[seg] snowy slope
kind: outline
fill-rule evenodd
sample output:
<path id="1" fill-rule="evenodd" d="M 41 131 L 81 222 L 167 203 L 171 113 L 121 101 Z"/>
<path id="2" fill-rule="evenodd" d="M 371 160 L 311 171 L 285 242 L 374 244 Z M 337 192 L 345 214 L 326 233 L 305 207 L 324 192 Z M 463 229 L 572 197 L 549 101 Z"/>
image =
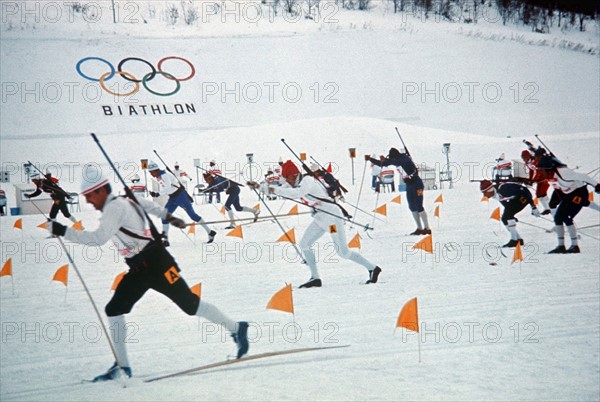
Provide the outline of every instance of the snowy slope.
<path id="1" fill-rule="evenodd" d="M 162 101 L 140 91 L 138 102 L 169 104 L 194 102 L 200 113 L 185 116 L 105 117 L 99 105 L 124 105 L 109 96 L 97 102 L 63 96 L 56 102 L 16 94 L 1 103 L 0 156 L 4 167 L 17 167 L 10 184 L 26 181 L 20 165 L 28 159 L 59 173 L 65 188 L 76 192 L 83 163 L 107 164 L 88 134 L 93 131 L 128 178 L 154 148 L 171 164 L 176 160 L 195 178 L 192 159 L 218 159 L 228 176 L 244 180 L 246 153 L 254 153 L 254 173 L 291 156 L 279 139 L 324 164 L 331 162 L 349 191 L 347 201 L 355 205 L 366 169 L 359 207 L 367 211 L 388 202 L 388 216 L 375 219 L 358 211 L 357 221 L 375 225 L 370 237 L 348 224 L 347 237 L 360 233 L 363 255 L 384 268 L 379 284 L 364 287 L 367 271 L 334 255 L 328 237 L 319 240 L 318 259 L 324 285 L 321 289 L 294 290 L 295 316 L 264 309 L 270 297 L 288 282 L 296 286 L 309 278 L 308 268 L 298 262 L 293 248 L 275 242 L 282 232 L 271 221 L 244 226 L 244 240 L 230 237 L 219 223 L 217 243 L 207 246 L 201 230 L 191 239 L 172 229 L 172 250 L 189 285 L 202 282 L 202 298 L 217 305 L 233 318 L 252 321 L 250 354 L 290 348 L 350 344 L 349 348 L 278 357 L 154 383 L 142 383 L 147 378 L 224 359 L 236 351 L 230 336 L 204 321 L 186 316 L 162 296 L 149 292 L 127 318 L 131 328 L 128 348 L 134 376 L 123 389 L 117 384 L 79 384 L 110 367 L 112 356 L 84 289 L 71 268 L 68 287 L 50 280 L 55 270 L 69 261 L 57 242 L 36 226 L 44 220 L 41 216 L 23 216 L 23 231 L 12 229 L 16 217 L 0 217 L 2 262 L 12 257 L 14 276 L 0 278 L 0 313 L 2 328 L 0 347 L 0 400 L 597 400 L 600 396 L 600 285 L 598 269 L 600 228 L 581 229 L 581 255 L 553 256 L 542 254 L 556 245 L 551 222 L 521 212 L 519 229 L 526 242 L 524 263 L 511 265 L 512 253 L 500 256 L 496 247 L 508 239 L 505 230 L 488 217 L 496 204 L 482 203 L 477 185 L 468 181 L 489 175 L 490 163 L 503 152 L 507 159 L 519 159 L 523 139 L 539 135 L 568 165 L 586 173 L 599 166 L 598 57 L 550 46 L 532 46 L 517 40 L 492 40 L 506 28 L 481 25 L 482 35 L 469 35 L 448 24 L 387 25 L 371 13 L 362 26 L 356 13 L 347 12 L 337 25 L 265 25 L 244 33 L 243 26 L 223 25 L 211 32 L 208 25 L 182 33 L 151 23 L 152 31 L 139 27 L 46 24 L 37 29 L 3 30 L 0 45 L 2 83 L 74 85 L 80 90 L 86 82 L 74 72 L 77 61 L 86 56 L 110 57 L 113 63 L 131 55 L 155 61 L 170 54 L 188 57 L 197 68 L 198 78 L 182 83 L 181 93 Z M 425 192 L 425 203 L 434 231 L 434 256 L 412 250 L 414 225 L 402 193 L 402 204 L 389 203 L 398 193 L 374 194 L 369 188 L 369 170 L 361 156 L 366 153 L 382 154 L 399 143 L 396 126 L 418 162 L 443 169 L 442 143 L 450 142 L 456 188 Z M 70 250 L 100 310 L 110 300 L 112 279 L 126 268 L 108 244 L 98 249 L 68 244 Z M 215 96 L 202 103 L 203 85 L 211 82 L 243 85 L 253 82 L 298 83 L 305 92 L 300 102 L 262 100 L 254 103 Z M 497 103 L 463 98 L 457 103 L 414 96 L 402 101 L 403 83 L 445 84 L 466 82 L 499 83 L 505 94 Z M 401 307 L 412 297 L 419 297 L 421 362 L 416 334 L 393 327 Z M 280 221 L 300 237 L 311 220 L 307 214 Z M 599 213 L 586 208 L 575 220 L 579 228 L 599 224 Z M 85 204 L 77 215 L 90 231 L 96 227 L 98 214 Z M 194 207 L 207 220 L 222 220 L 218 206 L 201 204 Z M 323 103 L 325 83 L 338 84 L 337 103 Z M 523 103 L 524 84 L 535 81 L 537 103 Z M 439 221 L 433 218 L 434 200 L 441 193 L 444 199 Z M 284 214 L 294 205 L 274 200 L 269 207 Z M 258 200 L 248 189 L 242 192 L 242 204 L 253 206 Z M 357 147 L 353 184 L 348 148 Z M 520 83 L 520 102 L 515 102 L 510 85 Z M 321 88 L 318 103 L 310 86 L 317 81 Z M 12 207 L 13 186 L 3 184 Z"/>

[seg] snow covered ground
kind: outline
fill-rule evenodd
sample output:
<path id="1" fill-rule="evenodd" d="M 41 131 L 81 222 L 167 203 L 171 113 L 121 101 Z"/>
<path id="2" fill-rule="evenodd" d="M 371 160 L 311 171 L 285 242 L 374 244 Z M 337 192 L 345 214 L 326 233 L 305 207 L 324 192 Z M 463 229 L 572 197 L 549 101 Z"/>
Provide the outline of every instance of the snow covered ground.
<path id="1" fill-rule="evenodd" d="M 147 24 L 114 24 L 103 19 L 96 25 L 79 21 L 71 24 L 17 23 L 19 14 L 3 21 L 0 42 L 2 94 L 0 136 L 1 169 L 12 171 L 11 183 L 2 185 L 14 207 L 14 184 L 26 182 L 21 163 L 30 160 L 58 174 L 65 189 L 76 192 L 83 163 L 106 164 L 88 133 L 95 132 L 126 178 L 134 175 L 141 158 L 152 158 L 155 148 L 169 164 L 177 161 L 196 179 L 192 159 L 219 160 L 226 175 L 239 180 L 260 175 L 280 158 L 292 158 L 279 139 L 324 164 L 331 162 L 348 191 L 347 201 L 356 204 L 365 168 L 363 153 L 381 154 L 399 143 L 394 127 L 398 127 L 417 162 L 443 169 L 442 143 L 450 143 L 455 188 L 425 192 L 433 230 L 434 256 L 411 250 L 417 238 L 405 235 L 415 229 L 403 195 L 401 205 L 389 202 L 399 193 L 376 194 L 370 191 L 368 166 L 358 207 L 367 211 L 388 202 L 388 216 L 375 219 L 358 211 L 357 221 L 375 225 L 371 236 L 347 225 L 347 237 L 360 233 L 363 255 L 384 268 L 379 284 L 362 286 L 368 275 L 362 267 L 338 258 L 326 236 L 319 241 L 318 261 L 324 285 L 321 289 L 294 290 L 295 316 L 264 308 L 271 296 L 288 282 L 296 286 L 309 278 L 308 268 L 297 261 L 293 248 L 275 241 L 282 233 L 271 221 L 244 226 L 244 240 L 228 236 L 220 223 L 217 243 L 207 246 L 201 230 L 191 239 L 172 229 L 172 250 L 189 285 L 202 282 L 202 297 L 235 318 L 252 321 L 250 354 L 301 347 L 351 345 L 347 348 L 259 360 L 195 375 L 144 384 L 143 379 L 224 359 L 236 351 L 230 336 L 206 322 L 186 316 L 160 295 L 148 292 L 128 317 L 131 331 L 128 348 L 134 376 L 123 389 L 117 384 L 79 384 L 111 366 L 111 352 L 81 283 L 71 268 L 68 287 L 50 280 L 55 270 L 69 261 L 57 242 L 35 227 L 44 220 L 41 216 L 23 216 L 23 231 L 12 229 L 17 216 L 0 217 L 2 263 L 12 257 L 13 277 L 0 278 L 0 400 L 598 400 L 600 396 L 600 291 L 598 265 L 600 247 L 598 226 L 580 230 L 582 254 L 569 256 L 544 255 L 556 243 L 551 222 L 521 212 L 519 229 L 525 241 L 525 262 L 511 265 L 512 253 L 501 257 L 495 247 L 506 242 L 507 232 L 488 216 L 496 205 L 483 202 L 474 180 L 488 176 L 492 161 L 504 152 L 507 159 L 519 159 L 523 139 L 538 134 L 563 161 L 585 173 L 600 166 L 599 57 L 558 45 L 562 37 L 598 49 L 597 35 L 559 32 L 546 36 L 483 22 L 471 28 L 447 23 L 423 23 L 374 11 L 368 14 L 339 10 L 337 24 L 311 21 L 166 27 L 156 18 Z M 156 97 L 144 89 L 127 99 L 112 97 L 76 73 L 77 61 L 89 56 L 103 57 L 115 65 L 125 57 L 142 57 L 154 63 L 167 56 L 183 56 L 194 64 L 197 74 L 172 97 Z M 99 249 L 67 244 L 100 310 L 110 298 L 112 279 L 126 268 L 108 244 Z M 197 113 L 107 117 L 104 108 L 157 105 L 173 111 L 176 104 L 194 104 Z M 400 309 L 412 297 L 418 297 L 421 334 L 394 328 Z M 586 208 L 575 220 L 579 228 L 599 224 L 599 213 Z M 280 221 L 301 236 L 311 219 L 303 215 Z M 76 215 L 92 231 L 99 215 L 85 204 Z M 218 205 L 198 204 L 197 211 L 208 220 L 222 220 Z M 165 68 L 181 77 L 190 71 L 185 64 L 169 59 Z M 293 204 L 274 200 L 270 209 L 286 213 Z M 257 196 L 245 189 L 241 203 L 255 206 Z M 433 218 L 434 199 L 443 194 L 439 221 Z M 155 90 L 170 91 L 174 84 L 157 78 Z M 143 65 L 127 62 L 132 74 L 143 75 Z M 91 75 L 101 72 L 101 65 L 88 64 L 84 71 Z M 348 153 L 350 147 L 358 149 L 353 169 Z M 255 154 L 251 172 L 245 161 L 248 152 Z M 421 337 L 421 362 L 416 338 Z M 120 80 L 119 90 L 131 89 Z"/>

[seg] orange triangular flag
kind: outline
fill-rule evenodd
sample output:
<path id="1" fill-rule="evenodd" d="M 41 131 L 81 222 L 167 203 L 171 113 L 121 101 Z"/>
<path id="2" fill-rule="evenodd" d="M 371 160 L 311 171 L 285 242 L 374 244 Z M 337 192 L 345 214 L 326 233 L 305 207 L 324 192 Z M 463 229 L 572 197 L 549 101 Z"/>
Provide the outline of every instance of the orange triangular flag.
<path id="1" fill-rule="evenodd" d="M 418 308 L 417 301 L 416 297 L 407 302 L 403 307 L 398 317 L 396 325 L 397 328 L 400 327 L 408 329 L 412 331 L 419 332 Z"/>
<path id="2" fill-rule="evenodd" d="M 352 240 L 348 243 L 348 247 L 351 248 L 355 248 L 359 249 L 361 248 L 360 237 L 358 233 L 351 239 Z"/>
<path id="3" fill-rule="evenodd" d="M 16 220 L 13 226 L 13 228 L 20 229 L 22 230 L 22 218 L 20 218 Z"/>
<path id="4" fill-rule="evenodd" d="M 401 204 L 401 195 L 399 195 L 397 196 L 390 201 L 391 202 L 398 203 L 396 204 Z"/>
<path id="5" fill-rule="evenodd" d="M 197 284 L 191 287 L 190 290 L 193 293 L 199 297 L 197 298 L 201 298 L 201 289 L 202 285 L 201 283 L 197 283 Z"/>
<path id="6" fill-rule="evenodd" d="M 413 245 L 413 249 L 420 249 L 430 253 L 433 253 L 433 248 L 432 235 L 428 235 L 428 236 Z"/>
<path id="7" fill-rule="evenodd" d="M 439 212 L 439 205 L 437 205 L 434 212 L 434 217 L 438 217 L 438 219 L 440 215 Z"/>
<path id="8" fill-rule="evenodd" d="M 62 266 L 61 266 L 55 273 L 52 280 L 55 281 L 61 282 L 66 286 L 67 286 L 68 280 L 68 269 L 69 265 L 67 264 Z"/>
<path id="9" fill-rule="evenodd" d="M 500 207 L 497 207 L 492 213 L 490 217 L 490 219 L 494 219 L 495 220 L 500 221 Z"/>
<path id="10" fill-rule="evenodd" d="M 260 210 L 260 205 L 258 202 L 253 208 L 256 210 Z"/>
<path id="11" fill-rule="evenodd" d="M 272 309 L 287 312 L 294 314 L 293 300 L 292 293 L 292 284 L 287 285 L 272 296 L 266 307 L 268 309 Z"/>
<path id="12" fill-rule="evenodd" d="M 536 196 L 536 198 L 534 198 L 533 202 L 535 206 L 539 205 L 539 200 Z"/>
<path id="13" fill-rule="evenodd" d="M 295 234 L 294 228 L 292 228 L 278 239 L 277 242 L 285 242 L 296 243 Z"/>
<path id="14" fill-rule="evenodd" d="M 332 165 L 333 164 L 329 163 L 327 169 L 325 170 L 329 173 L 332 173 Z"/>
<path id="15" fill-rule="evenodd" d="M 122 272 L 116 276 L 111 287 L 111 291 L 115 291 L 120 283 L 124 276 L 127 272 Z"/>
<path id="16" fill-rule="evenodd" d="M 443 196 L 441 193 L 436 199 L 434 202 L 435 203 L 443 203 Z"/>
<path id="17" fill-rule="evenodd" d="M 289 210 L 288 215 L 298 215 L 298 206 L 296 205 L 294 206 Z"/>
<path id="18" fill-rule="evenodd" d="M 83 227 L 81 219 L 73 224 L 71 228 L 77 231 L 83 231 Z"/>
<path id="19" fill-rule="evenodd" d="M 511 263 L 512 264 L 516 262 L 517 261 L 523 261 L 523 257 L 522 250 L 519 242 L 518 241 L 514 252 L 513 259 Z"/>
<path id="20" fill-rule="evenodd" d="M 191 224 L 190 226 L 189 224 L 188 230 L 188 234 L 194 234 L 195 236 L 196 231 L 196 227 L 195 227 L 196 225 L 195 224 Z"/>
<path id="21" fill-rule="evenodd" d="M 481 202 L 488 202 L 489 200 L 489 198 L 485 196 L 483 196 L 480 201 Z"/>
<path id="22" fill-rule="evenodd" d="M 9 258 L 4 264 L 1 270 L 0 271 L 0 277 L 7 276 L 11 276 L 12 278 L 12 258 Z"/>
<path id="23" fill-rule="evenodd" d="M 243 235 L 242 226 L 238 226 L 236 227 L 228 233 L 227 232 L 226 236 L 234 237 L 238 237 L 243 239 Z"/>
<path id="24" fill-rule="evenodd" d="M 43 223 L 38 225 L 37 227 L 43 229 L 48 229 L 48 224 L 47 222 L 43 222 Z"/>
<path id="25" fill-rule="evenodd" d="M 372 211 L 379 214 L 380 214 L 384 216 L 387 216 L 387 204 L 384 204 Z"/>
<path id="26" fill-rule="evenodd" d="M 589 198 L 588 196 L 590 202 L 593 202 L 594 200 L 594 193 L 592 190 L 589 194 Z"/>
<path id="27" fill-rule="evenodd" d="M 226 215 L 226 210 L 224 204 L 220 210 L 220 213 L 224 215 Z"/>

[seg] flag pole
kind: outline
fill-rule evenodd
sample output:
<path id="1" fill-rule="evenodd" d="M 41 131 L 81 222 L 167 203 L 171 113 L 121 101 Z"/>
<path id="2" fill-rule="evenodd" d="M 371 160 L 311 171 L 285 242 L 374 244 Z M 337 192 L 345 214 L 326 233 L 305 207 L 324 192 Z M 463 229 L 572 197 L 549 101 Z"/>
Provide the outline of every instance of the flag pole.
<path id="1" fill-rule="evenodd" d="M 421 341 L 420 332 L 417 332 L 418 340 L 418 360 L 420 364 L 421 362 Z"/>

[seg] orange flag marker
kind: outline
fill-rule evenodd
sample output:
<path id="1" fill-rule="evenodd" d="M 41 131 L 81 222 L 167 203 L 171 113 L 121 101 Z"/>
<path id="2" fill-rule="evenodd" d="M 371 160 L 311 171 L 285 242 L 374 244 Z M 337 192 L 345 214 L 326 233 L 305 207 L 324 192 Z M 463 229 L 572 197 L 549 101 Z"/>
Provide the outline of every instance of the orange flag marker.
<path id="1" fill-rule="evenodd" d="M 273 295 L 267 304 L 266 309 L 278 310 L 294 314 L 294 310 L 292 292 L 292 285 L 288 284 L 283 288 Z"/>
<path id="2" fill-rule="evenodd" d="M 420 249 L 429 253 L 433 253 L 433 248 L 432 235 L 429 235 L 424 238 L 418 242 L 413 245 L 413 249 Z"/>
<path id="3" fill-rule="evenodd" d="M 127 272 L 123 272 L 119 274 L 114 278 L 113 283 L 111 287 L 111 290 L 114 291 L 116 290 L 119 284 Z"/>
<path id="4" fill-rule="evenodd" d="M 399 204 L 401 204 L 401 195 L 399 195 L 397 196 L 390 201 L 391 202 Z"/>
<path id="5" fill-rule="evenodd" d="M 357 233 L 350 241 L 348 244 L 348 247 L 351 248 L 361 249 L 360 235 Z"/>
<path id="6" fill-rule="evenodd" d="M 258 202 L 253 208 L 257 210 L 260 210 L 260 205 Z"/>
<path id="7" fill-rule="evenodd" d="M 419 329 L 418 308 L 417 298 L 415 297 L 407 302 L 403 307 L 398 317 L 396 324 L 396 328 L 405 328 L 409 330 L 414 332 L 419 333 Z M 421 362 L 421 340 L 419 335 L 418 338 L 418 344 L 419 362 Z"/>
<path id="8" fill-rule="evenodd" d="M 220 210 L 220 213 L 224 215 L 226 215 L 226 210 L 224 204 Z"/>
<path id="9" fill-rule="evenodd" d="M 511 264 L 511 265 L 515 263 L 517 261 L 521 262 L 524 261 L 522 251 L 522 249 L 520 245 L 520 242 L 518 242 L 516 246 Z"/>
<path id="10" fill-rule="evenodd" d="M 197 298 L 201 298 L 201 292 L 202 284 L 200 283 L 198 283 L 196 284 L 190 288 L 190 291 L 196 295 L 199 297 Z"/>
<path id="11" fill-rule="evenodd" d="M 292 228 L 278 239 L 277 242 L 285 242 L 296 243 L 295 233 L 294 228 Z"/>
<path id="12" fill-rule="evenodd" d="M 443 203 L 443 196 L 441 193 L 436 199 L 434 202 L 435 203 Z"/>
<path id="13" fill-rule="evenodd" d="M 439 210 L 439 205 L 437 205 L 434 212 L 434 217 L 438 217 L 439 219 L 440 215 Z"/>
<path id="14" fill-rule="evenodd" d="M 12 269 L 12 258 L 8 258 L 0 271 L 0 277 L 7 276 L 11 276 L 11 278 L 13 274 Z"/>
<path id="15" fill-rule="evenodd" d="M 22 231 L 22 218 L 20 218 L 16 220 L 13 226 L 13 228 L 17 229 L 21 229 Z"/>
<path id="16" fill-rule="evenodd" d="M 43 229 L 48 229 L 48 223 L 46 222 L 44 222 L 40 224 L 36 227 Z"/>
<path id="17" fill-rule="evenodd" d="M 80 220 L 76 222 L 70 227 L 73 229 L 77 231 L 83 231 L 83 228 L 82 221 Z"/>
<path id="18" fill-rule="evenodd" d="M 372 211 L 379 214 L 380 214 L 384 216 L 387 216 L 387 204 L 384 204 Z"/>
<path id="19" fill-rule="evenodd" d="M 592 190 L 589 194 L 588 198 L 590 202 L 594 202 L 594 193 Z"/>
<path id="20" fill-rule="evenodd" d="M 288 215 L 298 215 L 298 207 L 299 206 L 295 205 L 289 210 Z"/>
<path id="21" fill-rule="evenodd" d="M 196 230 L 196 226 L 195 224 L 191 224 L 190 226 L 189 224 L 188 230 L 188 234 L 194 234 L 195 236 Z"/>
<path id="22" fill-rule="evenodd" d="M 67 264 L 62 266 L 61 266 L 55 273 L 52 280 L 55 281 L 61 282 L 66 286 L 67 286 L 68 280 L 68 269 L 69 265 Z"/>
<path id="23" fill-rule="evenodd" d="M 480 201 L 481 202 L 489 202 L 489 198 L 485 196 L 483 196 Z"/>
<path id="24" fill-rule="evenodd" d="M 490 219 L 494 219 L 495 220 L 500 221 L 500 207 L 497 207 L 492 213 L 490 217 Z"/>
<path id="25" fill-rule="evenodd" d="M 242 226 L 238 226 L 226 234 L 226 236 L 234 237 L 238 237 L 242 239 L 243 239 L 243 235 Z"/>

